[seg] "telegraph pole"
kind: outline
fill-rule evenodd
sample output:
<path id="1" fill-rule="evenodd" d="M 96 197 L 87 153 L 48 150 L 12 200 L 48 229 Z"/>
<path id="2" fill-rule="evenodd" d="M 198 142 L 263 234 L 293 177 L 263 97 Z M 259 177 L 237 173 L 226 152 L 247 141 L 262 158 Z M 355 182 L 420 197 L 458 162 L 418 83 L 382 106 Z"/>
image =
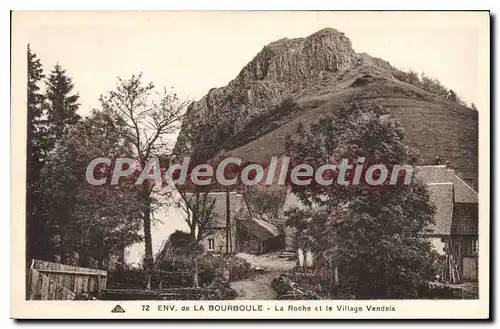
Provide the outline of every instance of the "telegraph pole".
<path id="1" fill-rule="evenodd" d="M 230 190 L 228 185 L 226 188 L 226 253 L 227 255 L 230 251 L 231 245 L 232 245 L 231 240 L 231 229 L 230 208 Z"/>

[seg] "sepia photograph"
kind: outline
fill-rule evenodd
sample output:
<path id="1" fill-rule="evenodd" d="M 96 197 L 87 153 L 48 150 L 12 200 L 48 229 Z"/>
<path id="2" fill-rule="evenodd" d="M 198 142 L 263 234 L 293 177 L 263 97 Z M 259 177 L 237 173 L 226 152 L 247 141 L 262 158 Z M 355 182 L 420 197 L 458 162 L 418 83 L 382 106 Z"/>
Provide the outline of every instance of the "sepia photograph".
<path id="1" fill-rule="evenodd" d="M 12 255 L 13 315 L 48 317 L 26 305 L 63 305 L 88 316 L 166 317 L 169 309 L 179 318 L 198 317 L 268 317 L 336 317 L 420 317 L 446 307 L 443 317 L 489 317 L 489 217 L 490 12 L 336 12 L 320 11 L 212 12 L 165 11 L 12 11 L 12 33 L 12 181 L 17 181 L 12 202 Z M 410 312 L 404 305 L 424 305 Z M 90 313 L 105 304 L 103 312 Z"/>

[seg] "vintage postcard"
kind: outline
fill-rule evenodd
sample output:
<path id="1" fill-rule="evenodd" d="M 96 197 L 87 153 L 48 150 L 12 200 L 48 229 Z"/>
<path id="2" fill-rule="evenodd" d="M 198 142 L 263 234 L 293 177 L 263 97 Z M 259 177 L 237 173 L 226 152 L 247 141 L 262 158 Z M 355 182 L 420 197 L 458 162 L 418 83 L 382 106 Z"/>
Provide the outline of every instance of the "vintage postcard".
<path id="1" fill-rule="evenodd" d="M 23 318 L 307 319 L 486 319 L 490 317 L 490 203 L 490 12 L 351 12 L 303 11 L 293 12 L 83 11 L 21 11 L 12 13 L 12 127 L 11 310 L 12 318 Z"/>

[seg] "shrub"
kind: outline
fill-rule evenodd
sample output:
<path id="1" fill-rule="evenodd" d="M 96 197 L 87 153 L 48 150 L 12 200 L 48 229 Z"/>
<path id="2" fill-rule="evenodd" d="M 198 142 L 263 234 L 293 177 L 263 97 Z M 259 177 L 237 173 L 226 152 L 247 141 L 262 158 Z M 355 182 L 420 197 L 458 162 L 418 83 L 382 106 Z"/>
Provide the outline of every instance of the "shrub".
<path id="1" fill-rule="evenodd" d="M 273 279 L 272 283 L 272 287 L 276 292 L 278 296 L 278 299 L 299 300 L 317 300 L 321 298 L 316 292 L 309 289 L 303 286 L 296 282 L 292 281 L 288 275 L 281 274 L 281 275 Z"/>
<path id="2" fill-rule="evenodd" d="M 437 285 L 425 283 L 420 283 L 422 284 L 417 285 L 416 289 L 418 293 L 419 298 L 426 299 L 463 299 L 464 291 L 460 288 L 451 287 L 442 285 Z M 477 298 L 477 296 L 473 297 L 471 298 Z"/>
<path id="3" fill-rule="evenodd" d="M 199 282 L 200 286 L 206 287 L 219 280 L 224 280 L 225 272 L 229 275 L 229 281 L 237 281 L 249 277 L 253 272 L 250 264 L 246 261 L 233 255 L 215 255 L 208 253 L 198 259 Z M 189 260 L 184 261 L 177 259 L 174 264 L 170 262 L 164 262 L 159 270 L 152 273 L 152 289 L 187 287 L 191 287 L 193 283 L 193 262 Z M 144 289 L 146 284 L 146 274 L 143 268 L 132 269 L 116 270 L 108 273 L 108 279 L 107 286 L 112 288 L 127 289 Z"/>
<path id="4" fill-rule="evenodd" d="M 215 291 L 216 295 L 210 297 L 214 297 L 211 299 L 224 300 L 231 300 L 236 298 L 237 294 L 235 290 L 231 288 L 228 282 L 220 279 L 221 278 L 217 278 L 206 288 L 210 291 Z"/>
<path id="5" fill-rule="evenodd" d="M 223 300 L 234 299 L 236 296 L 236 292 L 231 288 L 227 282 L 214 282 L 214 284 L 208 288 L 173 288 L 149 290 L 139 289 L 112 289 L 103 291 L 99 296 L 98 300 Z"/>
<path id="6" fill-rule="evenodd" d="M 246 261 L 233 255 L 214 255 L 209 253 L 203 256 L 198 262 L 199 272 L 199 278 L 200 284 L 209 284 L 218 278 L 224 277 L 224 271 L 227 271 L 229 275 L 229 281 L 237 281 L 249 277 L 252 272 L 251 265 Z"/>
<path id="7" fill-rule="evenodd" d="M 384 285 L 374 282 L 371 289 L 357 287 L 354 282 L 341 277 L 341 281 L 339 286 L 335 286 L 328 275 L 324 273 L 306 273 L 295 270 L 287 273 L 283 273 L 279 276 L 273 279 L 272 286 L 277 293 L 280 299 L 309 299 L 303 294 L 297 291 L 297 289 L 303 292 L 307 292 L 311 296 L 316 295 L 322 299 L 459 299 L 463 298 L 470 299 L 478 298 L 477 291 L 470 291 L 457 287 L 453 287 L 425 282 L 394 282 Z"/>
<path id="8" fill-rule="evenodd" d="M 249 277 L 253 272 L 250 264 L 246 260 L 233 256 L 229 256 L 226 260 L 226 265 L 229 269 L 230 281 L 235 281 L 244 279 Z"/>
<path id="9" fill-rule="evenodd" d="M 136 288 L 144 288 L 146 282 L 145 279 L 145 274 L 143 268 L 137 268 L 121 269 L 117 268 L 116 270 L 108 272 L 107 279 L 107 287 L 118 288 L 125 288 L 129 289 Z"/>

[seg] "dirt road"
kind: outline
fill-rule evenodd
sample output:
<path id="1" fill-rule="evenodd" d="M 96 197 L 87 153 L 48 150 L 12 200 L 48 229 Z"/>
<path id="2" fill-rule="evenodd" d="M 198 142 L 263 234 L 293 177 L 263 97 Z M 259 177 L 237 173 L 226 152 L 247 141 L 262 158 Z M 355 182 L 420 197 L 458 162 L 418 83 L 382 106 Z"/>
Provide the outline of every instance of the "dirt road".
<path id="1" fill-rule="evenodd" d="M 261 300 L 276 299 L 276 294 L 271 285 L 273 279 L 278 276 L 280 272 L 288 271 L 294 268 L 296 262 L 283 259 L 278 257 L 278 253 L 265 254 L 256 256 L 248 254 L 240 253 L 235 256 L 245 259 L 252 265 L 256 267 L 260 267 L 264 269 L 264 273 L 259 273 L 247 279 L 236 281 L 231 283 L 231 287 L 236 291 L 238 295 L 236 299 Z"/>
<path id="2" fill-rule="evenodd" d="M 236 299 L 257 300 L 268 300 L 276 298 L 276 294 L 271 285 L 272 280 L 277 276 L 279 272 L 264 272 L 266 273 L 256 274 L 254 277 L 243 280 L 237 281 L 231 283 L 231 287 L 236 291 L 237 295 Z"/>

